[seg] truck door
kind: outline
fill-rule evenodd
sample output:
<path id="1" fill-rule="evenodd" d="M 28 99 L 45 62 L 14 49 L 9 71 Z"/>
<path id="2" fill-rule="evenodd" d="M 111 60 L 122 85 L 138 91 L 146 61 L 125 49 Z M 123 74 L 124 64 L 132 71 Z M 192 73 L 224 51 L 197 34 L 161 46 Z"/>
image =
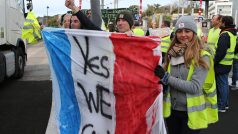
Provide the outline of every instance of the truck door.
<path id="1" fill-rule="evenodd" d="M 19 0 L 7 0 L 8 3 L 5 4 L 7 4 L 6 8 L 7 12 L 6 11 L 7 16 L 6 20 L 7 30 L 7 39 L 8 43 L 13 44 L 11 45 L 16 45 L 17 41 L 17 40 L 21 38 L 21 30 L 23 26 L 24 22 L 24 14 L 22 10 L 21 3 L 21 1 Z"/>
<path id="2" fill-rule="evenodd" d="M 0 45 L 4 44 L 6 41 L 6 17 L 5 19 L 6 15 L 6 0 L 0 0 L 0 17 L 1 15 L 0 24 Z"/>

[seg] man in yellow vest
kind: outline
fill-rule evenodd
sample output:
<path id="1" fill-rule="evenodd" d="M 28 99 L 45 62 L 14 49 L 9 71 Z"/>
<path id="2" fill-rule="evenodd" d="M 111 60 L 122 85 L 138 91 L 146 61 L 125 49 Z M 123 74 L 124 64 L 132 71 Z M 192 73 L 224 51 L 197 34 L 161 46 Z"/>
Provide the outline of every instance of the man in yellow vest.
<path id="1" fill-rule="evenodd" d="M 140 22 L 138 21 L 134 21 L 134 25 L 132 30 L 134 34 L 135 35 L 140 36 L 144 36 L 145 34 L 143 30 L 140 26 Z"/>
<path id="2" fill-rule="evenodd" d="M 166 20 L 165 19 L 162 23 L 161 28 L 165 30 L 166 31 L 162 38 L 161 39 L 161 44 L 162 58 L 162 63 L 164 63 L 166 54 L 168 50 L 168 49 L 170 46 L 171 41 L 170 36 L 171 32 L 170 34 L 170 22 Z"/>
<path id="3" fill-rule="evenodd" d="M 32 3 L 28 3 L 27 5 L 27 9 L 30 11 L 27 13 L 26 21 L 25 19 L 24 25 L 22 31 L 22 37 L 23 39 L 27 39 L 29 44 L 34 43 L 35 43 L 39 41 L 40 39 L 41 41 L 41 37 L 40 30 L 41 28 L 38 21 L 35 16 L 35 15 L 32 11 L 33 7 Z"/>
<path id="4" fill-rule="evenodd" d="M 236 44 L 236 31 L 233 19 L 231 16 L 223 16 L 221 20 L 221 33 L 219 37 L 218 41 L 215 47 L 216 47 L 216 51 L 214 59 L 214 67 L 215 71 L 216 83 L 218 98 L 218 108 L 219 112 L 226 112 L 226 109 L 228 109 L 229 87 L 228 80 L 228 75 L 231 70 L 232 65 L 234 56 L 234 52 Z"/>
<path id="5" fill-rule="evenodd" d="M 238 79 L 238 42 L 236 42 L 236 43 L 235 54 L 233 62 L 232 73 L 232 79 L 231 90 L 238 90 L 238 87 L 236 86 L 236 82 Z M 238 40 L 238 36 L 237 39 L 236 41 Z"/>
<path id="6" fill-rule="evenodd" d="M 222 16 L 220 15 L 215 15 L 215 17 L 214 15 L 212 19 L 211 23 L 212 21 L 212 27 L 214 27 L 210 29 L 208 34 L 208 38 L 207 41 L 208 47 L 211 51 L 214 56 L 215 52 L 216 48 L 215 50 L 215 44 L 217 43 L 221 29 L 220 28 L 220 21 Z"/>
<path id="7" fill-rule="evenodd" d="M 171 38 L 170 40 L 170 35 L 168 35 L 166 36 L 161 38 L 161 44 L 162 58 L 162 63 L 164 63 L 166 54 L 168 50 L 169 46 L 170 48 Z"/>

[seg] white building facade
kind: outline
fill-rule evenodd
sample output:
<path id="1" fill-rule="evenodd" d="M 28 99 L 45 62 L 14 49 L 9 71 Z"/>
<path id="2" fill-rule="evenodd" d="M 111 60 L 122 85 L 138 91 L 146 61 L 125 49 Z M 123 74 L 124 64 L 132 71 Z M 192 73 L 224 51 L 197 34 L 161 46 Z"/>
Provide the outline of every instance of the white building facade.
<path id="1" fill-rule="evenodd" d="M 238 0 L 229 0 L 233 2 L 232 17 L 233 15 L 234 21 L 235 23 L 238 28 Z"/>
<path id="2" fill-rule="evenodd" d="M 227 16 L 234 16 L 232 15 L 233 13 L 233 7 L 234 3 L 232 1 L 226 0 L 217 0 L 215 1 L 210 1 L 209 3 L 208 14 L 208 18 L 213 18 L 211 17 L 218 14 L 222 15 Z M 233 0 L 236 1 L 238 0 Z"/>

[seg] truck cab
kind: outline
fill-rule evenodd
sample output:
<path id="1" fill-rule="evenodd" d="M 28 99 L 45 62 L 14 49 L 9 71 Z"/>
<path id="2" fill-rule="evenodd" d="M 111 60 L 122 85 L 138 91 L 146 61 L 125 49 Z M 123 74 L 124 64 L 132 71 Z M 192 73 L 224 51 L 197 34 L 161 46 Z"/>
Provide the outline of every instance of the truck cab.
<path id="1" fill-rule="evenodd" d="M 1 82 L 7 78 L 13 77 L 16 78 L 20 78 L 23 76 L 24 72 L 24 68 L 26 64 L 27 55 L 26 48 L 26 42 L 21 38 L 22 34 L 21 30 L 22 30 L 24 23 L 25 20 L 24 15 L 25 14 L 24 7 L 24 0 L 0 0 L 0 17 L 1 15 L 0 24 L 0 82 Z"/>

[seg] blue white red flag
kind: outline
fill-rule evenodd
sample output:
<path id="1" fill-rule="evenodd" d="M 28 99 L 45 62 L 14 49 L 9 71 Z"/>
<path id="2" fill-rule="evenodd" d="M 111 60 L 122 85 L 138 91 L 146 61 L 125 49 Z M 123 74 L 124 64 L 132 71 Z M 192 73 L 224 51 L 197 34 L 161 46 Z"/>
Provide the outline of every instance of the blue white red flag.
<path id="1" fill-rule="evenodd" d="M 154 69 L 161 59 L 160 45 L 160 41 L 154 38 L 130 36 L 123 34 L 118 34 L 101 31 L 61 29 L 46 28 L 42 33 L 50 63 L 53 87 L 53 97 L 55 104 L 55 110 L 57 129 L 60 134 L 89 134 L 93 133 L 98 134 L 166 134 L 162 113 L 162 87 L 158 83 L 158 79 L 154 74 Z"/>

